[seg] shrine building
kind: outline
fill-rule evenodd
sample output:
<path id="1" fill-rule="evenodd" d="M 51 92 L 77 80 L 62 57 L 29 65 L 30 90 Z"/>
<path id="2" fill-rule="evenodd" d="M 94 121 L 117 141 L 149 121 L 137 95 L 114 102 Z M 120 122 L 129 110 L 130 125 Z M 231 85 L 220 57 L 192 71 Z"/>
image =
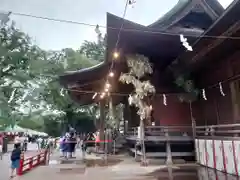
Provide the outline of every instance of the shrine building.
<path id="1" fill-rule="evenodd" d="M 128 96 L 133 90 L 133 86 L 124 84 L 119 81 L 120 74 L 128 71 L 126 63 L 126 56 L 130 54 L 140 54 L 148 58 L 153 68 L 153 74 L 147 77 L 156 88 L 156 95 L 150 99 L 153 109 L 151 118 L 154 123 L 154 128 L 150 125 L 145 127 L 146 131 L 146 151 L 148 157 L 159 157 L 164 158 L 169 162 L 173 162 L 175 157 L 186 159 L 193 156 L 200 164 L 233 174 L 237 174 L 238 170 L 229 168 L 224 158 L 215 158 L 223 155 L 217 150 L 208 149 L 213 142 L 223 144 L 235 140 L 232 146 L 234 150 L 235 143 L 240 145 L 240 138 L 238 139 L 240 123 L 240 92 L 239 88 L 240 66 L 239 52 L 240 44 L 240 0 L 234 0 L 226 10 L 215 0 L 179 0 L 177 4 L 167 13 L 152 24 L 145 26 L 126 20 L 112 14 L 107 13 L 107 35 L 106 56 L 104 61 L 98 65 L 90 68 L 64 74 L 60 78 L 60 83 L 69 90 L 71 97 L 81 105 L 96 103 L 100 104 L 102 113 L 100 121 L 104 123 L 104 109 L 110 100 L 113 106 L 121 103 L 125 104 L 124 113 L 124 119 L 126 139 L 132 152 L 138 151 L 134 147 L 137 137 L 135 128 L 139 126 L 139 118 L 134 107 L 128 105 Z M 94 92 L 101 92 L 111 67 L 115 73 L 111 81 L 112 88 L 109 97 L 102 99 L 98 96 L 93 99 Z M 192 47 L 194 51 L 188 51 L 180 41 L 180 33 L 184 36 Z M 117 41 L 118 41 L 117 51 L 119 52 L 119 58 L 112 63 Z M 231 155 L 236 167 L 238 166 L 234 151 Z M 123 22 L 123 28 L 118 40 L 118 34 Z M 138 155 L 142 155 L 139 149 Z M 229 155 L 224 153 L 224 157 Z"/>

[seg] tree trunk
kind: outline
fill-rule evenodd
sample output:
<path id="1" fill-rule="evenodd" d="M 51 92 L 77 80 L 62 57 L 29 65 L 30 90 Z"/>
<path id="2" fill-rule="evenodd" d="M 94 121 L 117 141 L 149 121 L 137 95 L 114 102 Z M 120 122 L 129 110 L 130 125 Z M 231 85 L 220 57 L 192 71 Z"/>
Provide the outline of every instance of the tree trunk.
<path id="1" fill-rule="evenodd" d="M 145 142 L 145 133 L 144 124 L 144 120 L 140 120 L 140 141 L 141 145 L 142 157 L 142 162 L 144 166 L 146 163 L 146 157 Z"/>

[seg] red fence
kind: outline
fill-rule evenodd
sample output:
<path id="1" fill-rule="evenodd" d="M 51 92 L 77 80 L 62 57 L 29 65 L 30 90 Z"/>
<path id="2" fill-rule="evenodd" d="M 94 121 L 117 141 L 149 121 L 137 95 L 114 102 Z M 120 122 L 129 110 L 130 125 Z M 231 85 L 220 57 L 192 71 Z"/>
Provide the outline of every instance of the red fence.
<path id="1" fill-rule="evenodd" d="M 18 175 L 22 175 L 28 171 L 29 171 L 35 167 L 41 165 L 46 164 L 49 159 L 49 153 L 46 149 L 45 151 L 38 154 L 34 156 L 26 158 L 25 160 L 24 155 L 24 154 L 21 155 L 20 166 L 18 170 Z"/>

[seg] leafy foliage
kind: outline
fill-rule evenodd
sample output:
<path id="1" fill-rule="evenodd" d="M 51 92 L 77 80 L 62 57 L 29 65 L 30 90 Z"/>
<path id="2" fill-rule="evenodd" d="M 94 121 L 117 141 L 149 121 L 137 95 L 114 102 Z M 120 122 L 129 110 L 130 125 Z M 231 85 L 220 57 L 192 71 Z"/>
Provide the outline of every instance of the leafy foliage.
<path id="1" fill-rule="evenodd" d="M 58 76 L 63 74 L 67 71 L 75 71 L 84 68 L 92 66 L 96 64 L 96 61 L 92 61 L 88 59 L 77 51 L 70 49 L 64 49 L 60 52 L 52 52 L 46 57 L 52 57 L 48 59 L 47 64 L 43 74 L 38 77 L 42 78 L 46 80 L 41 82 L 41 87 L 40 95 L 42 99 L 48 106 L 49 111 L 46 114 L 46 110 L 43 115 L 52 115 L 51 118 L 52 119 L 56 118 L 56 122 L 60 117 L 63 126 L 60 128 L 66 129 L 68 125 L 74 126 L 75 122 L 73 115 L 77 113 L 77 109 L 80 108 L 78 105 L 73 102 L 66 90 L 62 89 L 58 81 Z"/>
<path id="2" fill-rule="evenodd" d="M 31 79 L 31 74 L 29 70 L 30 69 L 29 65 L 30 61 L 35 61 L 36 53 L 37 55 L 37 50 L 36 46 L 32 45 L 28 36 L 22 32 L 15 28 L 14 23 L 9 26 L 5 25 L 1 27 L 0 32 L 0 64 L 1 62 L 0 71 L 0 78 L 1 76 L 0 84 L 0 102 L 1 118 L 12 118 L 12 115 L 18 113 L 19 104 L 25 101 L 22 97 L 26 88 L 31 88 L 31 84 L 29 83 Z"/>
<path id="3" fill-rule="evenodd" d="M 100 62 L 104 60 L 105 51 L 106 47 L 106 34 L 103 38 L 102 34 L 99 29 L 99 26 L 97 26 L 95 30 L 95 31 L 97 34 L 98 41 L 96 42 L 84 41 L 80 48 L 79 52 L 82 54 L 84 54 L 86 57 L 96 61 Z"/>
<path id="4" fill-rule="evenodd" d="M 66 90 L 62 90 L 62 88 L 58 82 L 58 77 L 68 71 L 74 71 L 95 65 L 99 62 L 88 58 L 83 54 L 80 53 L 80 50 L 76 51 L 72 49 L 64 49 L 60 51 L 45 51 L 32 44 L 31 39 L 24 33 L 17 29 L 14 24 L 9 25 L 3 25 L 0 30 L 0 79 L 0 119 L 2 120 L 2 124 L 6 125 L 18 123 L 25 127 L 37 129 L 44 129 L 48 132 L 52 132 L 51 128 L 59 127 L 58 130 L 62 124 L 66 125 L 70 123 L 74 124 L 73 121 L 78 114 L 83 112 L 77 110 L 82 108 L 75 104 L 69 96 Z M 39 124 L 31 119 L 38 117 Z M 55 132 L 55 134 L 59 134 L 59 132 Z M 22 117 L 27 116 L 27 118 Z"/>
<path id="5" fill-rule="evenodd" d="M 191 77 L 191 74 L 183 67 L 186 67 L 186 62 L 182 61 L 175 61 L 172 67 L 171 66 L 171 70 L 175 79 L 175 83 L 177 86 L 178 87 L 185 91 L 187 93 L 179 95 L 179 98 L 181 102 L 185 102 L 194 101 L 196 100 L 199 94 L 199 88 L 198 90 L 194 81 Z"/>
<path id="6" fill-rule="evenodd" d="M 196 100 L 196 98 L 197 98 L 199 94 L 199 90 L 196 88 L 193 80 L 191 80 L 185 76 L 181 75 L 177 76 L 177 77 L 175 81 L 176 85 L 181 88 L 187 93 L 185 94 L 181 94 L 179 97 L 180 101 L 182 102 L 186 101 L 187 102 Z"/>
<path id="7" fill-rule="evenodd" d="M 42 121 L 39 119 L 34 119 L 30 118 L 32 119 L 26 118 L 28 119 L 24 119 L 20 121 L 19 121 L 18 125 L 21 127 L 28 129 L 31 129 L 35 130 L 40 131 L 40 132 L 44 130 L 43 128 L 44 126 L 43 121 Z"/>
<path id="8" fill-rule="evenodd" d="M 141 120 L 148 119 L 149 115 L 150 117 L 151 107 L 144 101 L 144 97 L 148 96 L 150 94 L 154 94 L 155 92 L 155 87 L 149 82 L 151 81 L 142 81 L 140 78 L 144 77 L 144 75 L 153 73 L 152 68 L 147 58 L 141 55 L 137 55 L 133 56 L 129 56 L 127 59 L 127 63 L 129 68 L 129 73 L 121 74 L 120 78 L 119 79 L 120 81 L 129 84 L 133 84 L 135 91 L 132 96 L 130 95 L 128 100 L 130 105 L 134 105 L 138 108 L 138 112 L 137 112 L 140 117 Z"/>

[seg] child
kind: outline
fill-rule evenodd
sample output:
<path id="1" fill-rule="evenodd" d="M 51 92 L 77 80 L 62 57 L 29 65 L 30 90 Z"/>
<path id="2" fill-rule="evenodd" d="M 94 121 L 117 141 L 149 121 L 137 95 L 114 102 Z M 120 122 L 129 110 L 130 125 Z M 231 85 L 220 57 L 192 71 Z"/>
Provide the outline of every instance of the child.
<path id="1" fill-rule="evenodd" d="M 21 151 L 21 147 L 20 143 L 16 143 L 18 144 L 14 144 L 14 150 L 12 151 L 11 158 L 11 174 L 10 178 L 13 178 L 14 176 L 15 171 L 17 176 L 17 172 L 20 165 Z"/>

